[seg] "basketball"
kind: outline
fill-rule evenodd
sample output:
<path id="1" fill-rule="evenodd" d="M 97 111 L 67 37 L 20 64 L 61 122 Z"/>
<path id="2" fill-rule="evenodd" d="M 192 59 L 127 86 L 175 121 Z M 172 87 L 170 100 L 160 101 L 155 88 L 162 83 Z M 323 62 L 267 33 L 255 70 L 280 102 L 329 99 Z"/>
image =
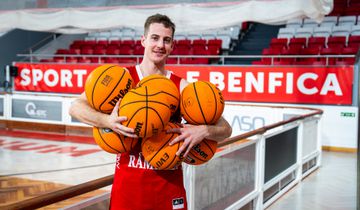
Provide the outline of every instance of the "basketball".
<path id="1" fill-rule="evenodd" d="M 204 163 L 210 160 L 214 155 L 216 151 L 217 147 L 217 143 L 216 141 L 204 139 L 202 142 L 196 145 L 192 148 L 188 154 L 184 159 L 184 162 L 191 165 L 199 165 Z"/>
<path id="2" fill-rule="evenodd" d="M 162 131 L 170 120 L 170 114 L 171 116 L 170 108 L 167 102 L 167 96 L 161 93 L 163 92 L 156 89 L 144 86 L 142 87 L 138 87 L 131 90 L 127 93 L 121 101 L 118 116 L 127 116 L 127 121 L 121 122 L 125 126 L 134 129 L 137 136 L 142 138 L 146 138 L 158 133 Z"/>
<path id="3" fill-rule="evenodd" d="M 166 130 L 171 128 L 180 127 L 173 123 L 168 123 L 165 129 L 158 134 L 151 137 L 143 140 L 141 146 L 142 154 L 147 162 L 152 166 L 157 169 L 164 170 L 172 169 L 177 166 L 181 164 L 182 161 L 179 156 L 176 156 L 176 153 L 182 144 L 184 142 L 179 142 L 175 144 L 170 146 L 168 143 L 179 135 L 178 133 L 166 133 Z"/>
<path id="4" fill-rule="evenodd" d="M 167 97 L 170 106 L 171 114 L 175 113 L 178 107 L 180 97 L 180 93 L 173 81 L 164 76 L 155 74 L 154 75 L 150 75 L 146 77 L 145 77 L 139 82 L 137 86 L 147 86 L 151 88 L 156 88 L 162 91 Z"/>
<path id="5" fill-rule="evenodd" d="M 138 139 L 128 137 L 118 134 L 110 129 L 106 128 L 103 128 L 93 127 L 93 136 L 95 140 L 95 141 L 104 151 L 115 154 L 131 151 L 130 150 L 137 144 L 138 140 Z"/>
<path id="6" fill-rule="evenodd" d="M 213 84 L 209 82 L 205 81 L 197 81 L 192 83 L 191 83 L 184 88 L 181 94 L 180 105 L 180 111 L 183 117 L 188 123 L 196 125 L 203 124 L 207 124 L 207 125 L 216 123 L 221 116 L 223 112 L 224 108 L 224 100 L 221 91 Z"/>
<path id="7" fill-rule="evenodd" d="M 98 67 L 93 70 L 89 75 L 85 83 L 85 93 L 90 106 L 99 111 L 105 113 L 110 113 L 113 109 L 119 99 L 123 98 L 126 93 L 134 86 L 133 79 L 129 73 L 126 68 L 115 65 L 106 64 Z"/>

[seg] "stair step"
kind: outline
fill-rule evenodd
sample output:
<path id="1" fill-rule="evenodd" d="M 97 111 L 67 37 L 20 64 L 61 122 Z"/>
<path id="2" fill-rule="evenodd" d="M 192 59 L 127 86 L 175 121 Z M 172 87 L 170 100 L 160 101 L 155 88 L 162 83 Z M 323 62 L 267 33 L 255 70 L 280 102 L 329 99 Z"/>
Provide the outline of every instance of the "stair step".
<path id="1" fill-rule="evenodd" d="M 268 25 L 257 23 L 252 28 L 245 36 L 242 40 L 238 40 L 233 50 L 229 52 L 229 55 L 261 55 L 263 50 L 264 49 L 269 47 L 270 42 L 272 38 L 277 37 L 279 29 L 285 26 L 278 26 Z M 251 64 L 251 62 L 255 60 L 259 60 L 259 58 L 234 58 L 225 62 L 227 63 Z"/>

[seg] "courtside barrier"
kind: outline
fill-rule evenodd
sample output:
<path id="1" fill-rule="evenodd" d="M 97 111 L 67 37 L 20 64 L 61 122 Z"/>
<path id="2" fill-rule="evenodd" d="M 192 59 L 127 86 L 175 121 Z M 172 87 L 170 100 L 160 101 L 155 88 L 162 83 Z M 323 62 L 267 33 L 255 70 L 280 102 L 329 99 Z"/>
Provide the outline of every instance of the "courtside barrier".
<path id="1" fill-rule="evenodd" d="M 277 113 L 286 113 L 292 117 L 269 124 L 248 132 L 227 139 L 220 144 L 214 157 L 206 163 L 198 166 L 184 165 L 184 181 L 188 197 L 188 206 L 190 210 L 207 208 L 226 209 L 239 209 L 245 207 L 253 207 L 253 209 L 264 209 L 287 191 L 320 166 L 321 162 L 320 128 L 322 111 L 318 109 L 280 106 L 249 106 L 236 103 L 226 105 L 248 108 L 256 110 L 265 108 Z M 22 201 L 5 207 L 5 209 L 34 209 L 91 191 L 112 184 L 113 175 L 88 182 L 34 198 Z M 106 210 L 109 206 L 98 204 L 104 202 L 108 204 L 109 193 L 101 195 L 64 208 L 62 209 L 82 209 L 97 205 Z"/>

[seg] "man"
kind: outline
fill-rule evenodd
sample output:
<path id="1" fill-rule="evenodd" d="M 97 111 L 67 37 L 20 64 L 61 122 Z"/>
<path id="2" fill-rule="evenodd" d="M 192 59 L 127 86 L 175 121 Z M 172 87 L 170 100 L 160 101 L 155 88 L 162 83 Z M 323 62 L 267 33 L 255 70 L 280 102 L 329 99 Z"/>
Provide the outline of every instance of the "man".
<path id="1" fill-rule="evenodd" d="M 111 194 L 111 201 L 110 208 L 115 210 L 124 209 L 187 209 L 186 202 L 186 196 L 183 184 L 182 169 L 179 167 L 172 170 L 156 170 L 148 164 L 141 155 L 140 143 L 131 152 L 118 155 L 115 171 L 114 181 Z M 144 27 L 144 34 L 141 38 L 141 42 L 144 49 L 144 56 L 142 62 L 138 65 L 127 68 L 136 83 L 144 77 L 154 74 L 164 75 L 173 81 L 181 92 L 184 88 L 188 84 L 186 80 L 180 78 L 165 69 L 166 60 L 173 49 L 174 45 L 173 36 L 174 38 L 175 27 L 174 23 L 165 15 L 156 14 L 147 18 Z M 117 115 L 119 107 L 119 101 L 110 115 L 98 112 L 91 108 L 87 102 L 84 92 L 79 98 L 72 103 L 70 110 L 70 115 L 85 123 L 89 124 L 93 126 L 110 128 L 117 133 L 136 138 L 133 129 L 123 126 L 120 122 L 127 121 L 126 117 Z M 200 142 L 204 139 L 208 139 L 220 141 L 231 135 L 231 127 L 222 117 L 215 125 L 187 125 L 181 128 L 171 130 L 170 132 L 177 132 L 181 134 L 169 144 L 173 144 L 179 141 L 184 141 L 183 145 L 178 149 L 177 155 L 182 155 L 186 156 L 192 147 Z"/>

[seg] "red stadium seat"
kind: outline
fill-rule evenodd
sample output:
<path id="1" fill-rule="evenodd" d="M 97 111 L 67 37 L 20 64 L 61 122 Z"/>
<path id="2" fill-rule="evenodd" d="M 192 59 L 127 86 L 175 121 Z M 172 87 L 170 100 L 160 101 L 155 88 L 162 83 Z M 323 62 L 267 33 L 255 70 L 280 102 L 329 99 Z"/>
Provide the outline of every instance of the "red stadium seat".
<path id="1" fill-rule="evenodd" d="M 317 47 L 318 48 L 323 48 L 325 47 L 326 37 L 310 37 L 308 40 L 307 48 L 308 47 L 313 48 Z"/>
<path id="2" fill-rule="evenodd" d="M 67 49 L 56 49 L 58 50 L 54 53 L 57 54 L 64 55 L 69 54 L 69 50 Z"/>
<path id="3" fill-rule="evenodd" d="M 270 48 L 282 48 L 280 49 L 287 47 L 288 43 L 288 39 L 286 38 L 272 38 L 270 42 Z"/>
<path id="4" fill-rule="evenodd" d="M 252 64 L 253 65 L 271 65 L 271 60 L 255 60 L 257 61 L 253 61 Z"/>
<path id="5" fill-rule="evenodd" d="M 344 36 L 339 36 L 337 37 L 329 37 L 327 42 L 327 46 L 330 48 L 342 48 L 346 46 L 346 37 Z"/>
<path id="6" fill-rule="evenodd" d="M 80 57 L 82 58 L 78 58 L 78 63 L 91 63 L 91 59 L 90 58 Z"/>
<path id="7" fill-rule="evenodd" d="M 133 47 L 132 47 L 129 45 L 121 45 L 119 49 L 119 54 L 122 55 L 133 55 Z"/>
<path id="8" fill-rule="evenodd" d="M 105 55 L 106 53 L 106 49 L 104 48 L 100 48 L 98 49 L 94 49 L 93 52 L 94 55 Z"/>
<path id="9" fill-rule="evenodd" d="M 194 41 L 193 39 L 192 45 L 193 49 L 194 47 L 199 48 L 207 49 L 206 48 L 206 44 L 207 46 L 206 42 L 208 42 L 204 39 L 195 39 Z"/>
<path id="10" fill-rule="evenodd" d="M 323 48 L 322 50 L 321 48 L 320 54 L 323 55 L 337 55 L 341 54 L 342 50 L 342 48 Z M 329 65 L 333 65 L 335 64 L 336 58 L 334 57 L 328 57 L 328 63 Z M 326 58 L 320 58 L 320 61 L 325 61 L 326 63 Z"/>
<path id="11" fill-rule="evenodd" d="M 205 65 L 209 64 L 209 59 L 207 58 L 193 58 L 193 62 L 191 63 L 195 64 L 199 64 L 197 65 L 201 64 Z"/>
<path id="12" fill-rule="evenodd" d="M 119 63 L 124 64 L 136 64 L 136 58 L 118 58 Z"/>
<path id="13" fill-rule="evenodd" d="M 207 49 L 200 46 L 197 46 L 192 49 L 192 54 L 197 55 L 209 55 L 209 53 Z"/>
<path id="14" fill-rule="evenodd" d="M 305 47 L 306 47 L 306 45 L 307 39 L 303 37 L 299 38 L 301 37 L 297 38 L 291 38 L 288 45 L 289 45 L 289 48 L 294 48 L 301 49 Z"/>
<path id="15" fill-rule="evenodd" d="M 106 54 L 109 55 L 119 55 L 120 53 L 120 49 L 118 48 L 112 47 L 108 47 L 106 50 Z"/>
<path id="16" fill-rule="evenodd" d="M 65 59 L 67 63 L 78 63 L 78 59 L 75 57 L 66 57 L 66 59 Z"/>
<path id="17" fill-rule="evenodd" d="M 133 53 L 135 55 L 143 55 L 144 53 L 144 47 L 142 45 L 138 46 L 140 45 L 136 45 L 134 50 Z"/>
<path id="18" fill-rule="evenodd" d="M 289 65 L 293 64 L 293 61 L 291 60 L 274 60 L 273 65 Z"/>
<path id="19" fill-rule="evenodd" d="M 222 45 L 222 40 L 220 39 L 209 39 L 207 42 L 207 48 L 209 52 L 209 54 L 214 55 L 219 55 L 221 53 Z"/>
<path id="20" fill-rule="evenodd" d="M 119 62 L 118 58 L 112 57 L 106 57 L 104 61 L 106 63 L 119 63 Z"/>
<path id="21" fill-rule="evenodd" d="M 121 45 L 121 40 L 110 40 L 108 46 L 109 47 L 111 45 L 117 46 L 117 47 Z"/>
<path id="22" fill-rule="evenodd" d="M 92 55 L 93 53 L 93 49 L 88 47 L 83 47 L 85 48 L 82 48 L 80 53 L 83 55 Z"/>
<path id="23" fill-rule="evenodd" d="M 69 49 L 68 52 L 69 55 L 76 55 L 80 54 L 81 51 L 80 48 L 75 48 L 73 49 Z"/>
<path id="24" fill-rule="evenodd" d="M 335 64 L 336 65 L 354 65 L 355 61 L 355 57 L 353 60 L 337 60 Z"/>
<path id="25" fill-rule="evenodd" d="M 133 40 L 122 40 L 120 47 L 121 45 L 121 47 L 126 46 L 133 48 L 135 45 L 135 41 Z"/>
<path id="26" fill-rule="evenodd" d="M 168 58 L 166 62 L 168 64 L 177 64 L 178 63 L 178 59 L 176 58 L 170 57 L 172 58 Z"/>
<path id="27" fill-rule="evenodd" d="M 344 48 L 343 48 L 341 53 L 346 55 L 350 55 L 353 54 L 353 55 L 357 54 L 357 53 L 359 49 L 359 47 L 346 47 Z"/>

